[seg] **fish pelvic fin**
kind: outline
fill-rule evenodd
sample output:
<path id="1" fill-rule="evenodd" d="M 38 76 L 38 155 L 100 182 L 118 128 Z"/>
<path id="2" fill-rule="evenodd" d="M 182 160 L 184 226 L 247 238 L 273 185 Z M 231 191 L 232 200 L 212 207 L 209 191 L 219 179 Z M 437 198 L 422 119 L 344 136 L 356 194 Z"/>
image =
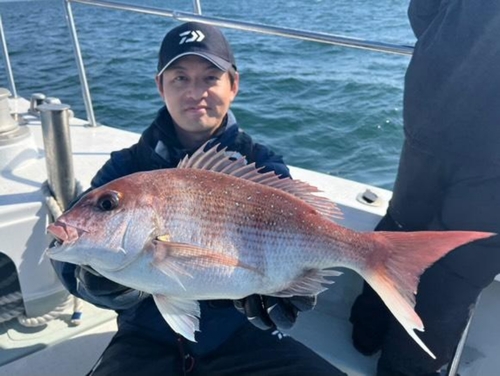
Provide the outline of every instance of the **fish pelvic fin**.
<path id="1" fill-rule="evenodd" d="M 200 307 L 198 302 L 193 300 L 188 300 L 164 296 L 165 295 L 153 295 L 153 298 L 159 311 L 172 330 L 190 341 L 195 342 L 195 332 L 199 330 Z"/>
<path id="2" fill-rule="evenodd" d="M 414 330 L 424 331 L 423 322 L 414 310 L 415 304 L 415 296 L 421 275 L 428 267 L 454 249 L 472 241 L 492 236 L 492 233 L 460 231 L 423 231 L 421 232 L 376 232 L 365 234 L 374 241 L 375 247 L 367 261 L 365 272 L 362 276 L 378 294 L 402 326 L 422 349 L 435 359 L 436 357 L 417 335 Z"/>
<path id="3" fill-rule="evenodd" d="M 281 291 L 267 294 L 268 295 L 278 297 L 307 296 L 317 295 L 327 289 L 324 285 L 332 284 L 335 282 L 326 278 L 339 276 L 343 273 L 335 270 L 319 269 L 307 269 L 286 288 Z"/>

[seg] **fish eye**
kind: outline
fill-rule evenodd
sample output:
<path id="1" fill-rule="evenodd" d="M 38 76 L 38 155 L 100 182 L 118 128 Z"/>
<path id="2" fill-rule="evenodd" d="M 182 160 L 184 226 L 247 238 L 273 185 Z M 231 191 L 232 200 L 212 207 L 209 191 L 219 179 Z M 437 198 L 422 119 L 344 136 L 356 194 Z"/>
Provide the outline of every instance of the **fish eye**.
<path id="1" fill-rule="evenodd" d="M 108 192 L 98 198 L 97 205 L 101 210 L 106 211 L 110 211 L 118 207 L 120 199 L 120 195 L 116 192 L 112 191 L 113 192 Z"/>

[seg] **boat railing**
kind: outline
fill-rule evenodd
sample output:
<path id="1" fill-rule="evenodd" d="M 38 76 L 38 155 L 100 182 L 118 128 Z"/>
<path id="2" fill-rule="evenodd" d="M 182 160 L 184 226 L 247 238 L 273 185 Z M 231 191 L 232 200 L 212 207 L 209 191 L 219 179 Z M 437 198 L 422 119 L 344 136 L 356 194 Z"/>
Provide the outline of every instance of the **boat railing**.
<path id="1" fill-rule="evenodd" d="M 3 27 L 2 18 L 0 14 L 0 36 L 5 69 L 11 95 L 15 98 L 17 97 L 17 93 L 14 79 L 10 62 L 10 58 L 9 54 L 6 40 Z"/>
<path id="2" fill-rule="evenodd" d="M 309 41 L 368 50 L 404 55 L 411 55 L 413 51 L 413 46 L 392 44 L 330 34 L 249 22 L 202 15 L 201 0 L 193 0 L 193 13 L 115 2 L 96 0 L 65 0 L 65 7 L 68 24 L 80 78 L 81 85 L 89 126 L 97 126 L 94 114 L 91 97 L 86 77 L 84 64 L 81 53 L 72 10 L 71 3 L 78 3 L 92 6 L 159 16 L 171 18 L 184 22 L 194 21 L 212 25 L 223 28 L 227 28 Z"/>

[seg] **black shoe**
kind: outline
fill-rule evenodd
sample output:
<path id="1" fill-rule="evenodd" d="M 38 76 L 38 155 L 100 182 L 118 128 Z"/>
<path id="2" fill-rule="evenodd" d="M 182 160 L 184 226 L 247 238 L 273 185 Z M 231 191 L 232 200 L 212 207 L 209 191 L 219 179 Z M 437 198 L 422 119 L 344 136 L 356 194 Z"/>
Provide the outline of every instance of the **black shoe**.
<path id="1" fill-rule="evenodd" d="M 350 321 L 353 325 L 352 332 L 352 342 L 357 351 L 366 356 L 370 356 L 380 351 L 388 328 L 388 319 L 385 311 L 379 312 L 373 309 L 371 311 L 362 305 L 363 301 L 361 296 L 354 304 L 351 312 Z M 373 312 L 374 314 L 370 315 L 366 312 Z"/>
<path id="2" fill-rule="evenodd" d="M 360 325 L 353 325 L 352 339 L 353 345 L 357 351 L 366 356 L 370 356 L 378 352 L 381 348 L 384 336 L 380 333 L 371 333 Z"/>

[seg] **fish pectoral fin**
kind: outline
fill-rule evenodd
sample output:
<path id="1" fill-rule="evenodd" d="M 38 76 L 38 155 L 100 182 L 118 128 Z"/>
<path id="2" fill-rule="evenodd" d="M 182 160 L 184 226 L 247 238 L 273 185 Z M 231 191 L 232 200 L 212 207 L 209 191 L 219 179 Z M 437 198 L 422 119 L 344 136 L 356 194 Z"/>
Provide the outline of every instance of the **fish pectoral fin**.
<path id="1" fill-rule="evenodd" d="M 195 331 L 199 331 L 199 323 L 200 311 L 199 302 L 192 300 L 188 300 L 164 296 L 165 295 L 153 295 L 154 300 L 158 309 L 165 320 L 174 331 L 192 342 L 196 342 L 195 337 Z"/>
<path id="2" fill-rule="evenodd" d="M 201 247 L 185 243 L 169 242 L 161 241 L 159 237 L 153 241 L 156 253 L 152 264 L 161 269 L 176 270 L 184 274 L 189 275 L 186 269 L 187 266 L 200 268 L 207 267 L 231 267 L 235 268 L 239 267 L 259 273 L 258 269 L 240 262 L 238 258 L 224 253 Z"/>
<path id="3" fill-rule="evenodd" d="M 279 297 L 306 296 L 316 295 L 328 289 L 322 285 L 327 284 L 332 284 L 335 282 L 326 278 L 339 276 L 343 273 L 341 272 L 333 270 L 319 269 L 309 269 L 304 271 L 302 275 L 298 276 L 286 289 L 275 293 L 267 294 L 267 295 Z"/>

